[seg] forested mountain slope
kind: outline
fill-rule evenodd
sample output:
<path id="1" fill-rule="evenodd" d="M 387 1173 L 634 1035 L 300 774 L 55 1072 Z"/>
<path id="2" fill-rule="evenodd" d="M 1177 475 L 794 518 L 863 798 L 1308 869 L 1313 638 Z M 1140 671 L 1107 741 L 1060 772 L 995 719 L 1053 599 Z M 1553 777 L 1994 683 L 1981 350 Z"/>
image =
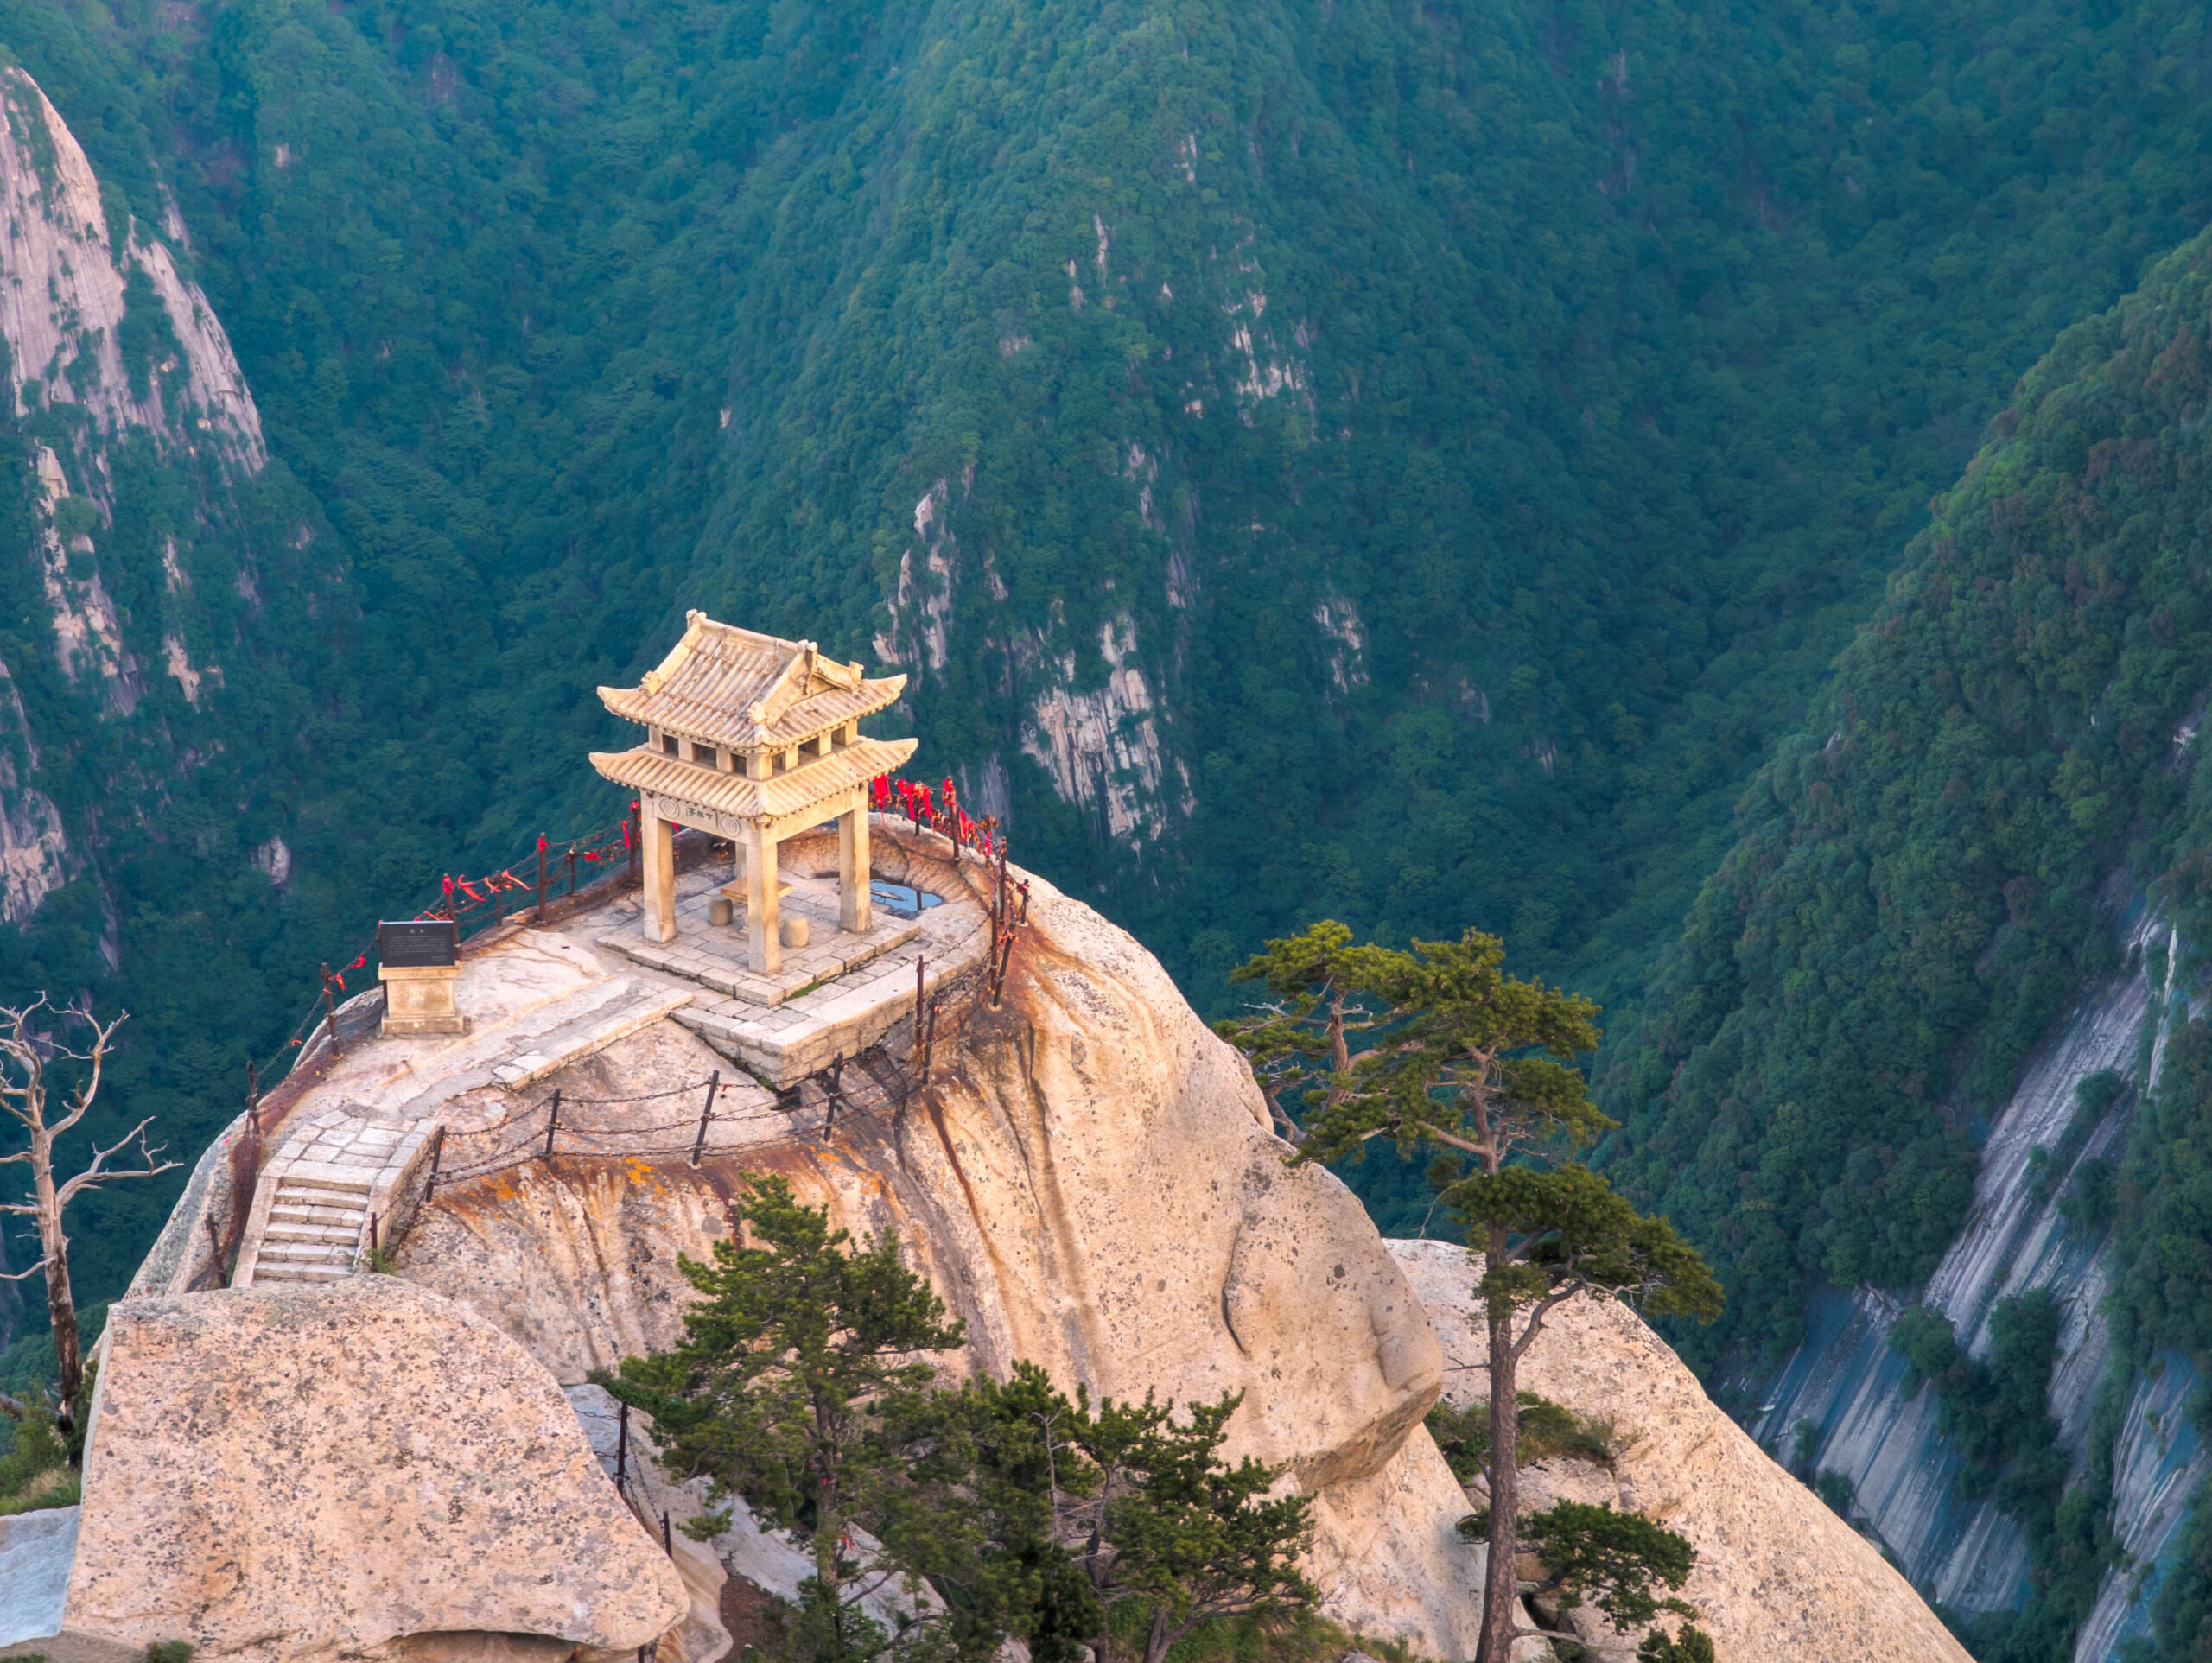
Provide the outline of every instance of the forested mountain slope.
<path id="1" fill-rule="evenodd" d="M 1993 423 L 1995 436 L 1946 495 L 1799 734 L 1782 743 L 1740 803 L 1741 839 L 1698 897 L 1685 937 L 1665 955 L 1636 1045 L 1621 1047 L 1605 1084 L 1623 1129 L 1611 1163 L 1652 1201 L 1722 1249 L 1738 1281 L 1721 1337 L 1770 1351 L 1791 1340 L 1811 1280 L 1906 1287 L 1920 1280 L 1960 1221 L 1976 1115 L 2008 1095 L 2024 1056 L 2079 987 L 2117 966 L 2117 910 L 2146 889 L 2193 908 L 2204 854 L 2188 828 L 2198 720 L 2212 682 L 2212 548 L 2206 536 L 2204 243 L 2177 253 L 2115 311 L 2066 332 Z"/>
<path id="2" fill-rule="evenodd" d="M 181 809 L 124 839 L 92 750 L 48 746 L 39 790 L 81 803 L 100 871 L 52 894 L 10 950 L 9 987 L 89 985 L 135 1006 L 146 1042 L 117 1112 L 157 1110 L 187 1144 L 218 1121 L 249 1051 L 281 1042 L 318 960 L 434 877 L 607 813 L 578 755 L 603 733 L 590 689 L 661 650 L 687 605 L 901 664 L 925 755 L 1010 816 L 1023 858 L 1096 894 L 1187 975 L 1202 1001 L 1262 933 L 1325 911 L 1389 936 L 1501 927 L 1529 961 L 1611 995 L 1626 991 L 1719 854 L 1745 773 L 1785 730 L 2012 381 L 2064 323 L 2104 305 L 2208 217 L 2202 28 L 2192 11 L 1919 3 L 1866 16 L 1804 7 L 1311 4 L 894 4 L 870 13 L 731 0 L 563 6 L 493 0 L 334 5 L 13 0 L 0 42 L 39 79 L 112 194 L 200 284 L 234 344 L 274 460 L 346 598 L 269 634 L 257 675 L 215 691 L 207 720 L 252 735 L 249 825 L 205 835 Z M 292 864 L 280 892 L 245 857 L 281 833 Z M 27 663 L 46 651 L 35 605 L 16 623 Z M 219 1022 L 188 1003 L 208 984 L 227 990 Z M 115 919 L 119 971 L 92 945 Z"/>
<path id="3" fill-rule="evenodd" d="M 1934 1380 L 1942 1426 L 1966 1457 L 1960 1482 L 2019 1522 L 2033 1563 L 2036 1603 L 1986 1657 L 2063 1658 L 2104 1579 L 2131 1583 L 2112 1537 L 2114 1448 L 2132 1394 L 2170 1368 L 2212 1364 L 2203 1126 L 2209 1029 L 2196 1018 L 2212 934 L 2212 784 L 2200 732 L 2212 682 L 2212 238 L 2196 238 L 2113 311 L 2065 332 L 1993 424 L 1993 437 L 1935 511 L 1798 737 L 1784 741 L 1739 804 L 1740 840 L 1698 898 L 1686 936 L 1665 955 L 1635 1038 L 1615 1052 L 1605 1098 L 1625 1124 L 1606 1151 L 1609 1171 L 1711 1250 L 1730 1287 L 1730 1313 L 1702 1349 L 1770 1362 L 1793 1341 L 1818 1285 L 1917 1291 L 1965 1219 L 1980 1134 L 2061 1013 L 2122 969 L 2125 943 L 2149 942 L 2149 1013 L 2118 1069 L 2083 1080 L 2071 1123 L 2020 1179 L 2044 1206 L 2060 1184 L 2069 1232 L 2095 1254 L 1984 1264 L 1987 1284 L 1956 1291 L 1961 1339 L 1995 1307 L 1978 1358 L 1955 1350 L 1948 1320 L 1908 1311 L 1889 1339 L 1911 1364 L 1901 1397 Z M 2061 1447 L 2045 1393 L 2062 1342 L 2101 1346 L 2109 1322 L 2110 1370 L 2077 1447 Z M 2158 1601 L 2159 1655 L 2194 1656 L 2212 1556 L 2200 1525 Z M 2100 1127 L 2111 1157 L 2082 1159 L 2083 1138 Z M 2102 1309 L 2063 1318 L 2059 1297 L 2098 1301 Z"/>
<path id="4" fill-rule="evenodd" d="M 140 1037 L 120 1063 L 121 1097 L 181 1121 L 174 1136 L 198 1144 L 237 1077 L 236 1020 L 259 1026 L 254 957 L 313 955 L 321 928 L 268 912 L 270 878 L 289 881 L 290 821 L 279 806 L 304 773 L 286 745 L 333 690 L 327 655 L 353 612 L 317 505 L 268 454 L 256 408 L 220 323 L 194 283 L 173 206 L 158 198 L 142 206 L 168 219 L 167 234 L 105 185 L 30 78 L 0 68 L 0 228 L 7 281 L 0 324 L 12 396 L 0 403 L 0 1001 L 130 987 Z M 114 1286 L 162 1216 L 159 1196 L 95 1194 L 82 1203 L 80 1257 L 96 1286 Z M 19 1284 L 0 1282 L 0 1337 L 22 1316 Z"/>

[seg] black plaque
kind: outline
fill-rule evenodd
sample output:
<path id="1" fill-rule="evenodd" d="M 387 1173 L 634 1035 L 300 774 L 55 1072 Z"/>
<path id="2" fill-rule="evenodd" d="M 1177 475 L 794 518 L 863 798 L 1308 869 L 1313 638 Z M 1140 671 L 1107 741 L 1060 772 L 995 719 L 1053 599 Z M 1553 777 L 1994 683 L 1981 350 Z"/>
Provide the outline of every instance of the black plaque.
<path id="1" fill-rule="evenodd" d="M 378 953 L 381 965 L 396 968 L 449 967 L 457 963 L 457 924 L 452 920 L 381 921 L 378 932 Z"/>

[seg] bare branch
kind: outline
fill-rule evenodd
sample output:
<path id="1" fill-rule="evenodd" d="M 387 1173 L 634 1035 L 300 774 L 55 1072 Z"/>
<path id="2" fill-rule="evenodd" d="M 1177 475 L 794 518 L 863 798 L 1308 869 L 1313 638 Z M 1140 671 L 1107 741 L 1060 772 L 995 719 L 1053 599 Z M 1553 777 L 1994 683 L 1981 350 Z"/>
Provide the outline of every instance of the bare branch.
<path id="1" fill-rule="evenodd" d="M 1464 1139 L 1440 1128 L 1427 1127 L 1423 1128 L 1423 1134 L 1430 1139 L 1465 1153 L 1483 1155 L 1490 1152 L 1478 1143 Z"/>
<path id="2" fill-rule="evenodd" d="M 73 1127 L 89 1109 L 98 1095 L 105 1057 L 111 1044 L 113 1033 L 128 1019 L 128 1012 L 121 1012 L 111 1022 L 103 1025 L 88 1008 L 73 1004 L 62 1014 L 81 1020 L 92 1029 L 93 1037 L 90 1050 L 81 1052 L 56 1046 L 56 1053 L 71 1060 L 91 1063 L 91 1074 L 71 1095 L 67 1112 L 51 1131 L 55 1137 Z"/>
<path id="3" fill-rule="evenodd" d="M 149 1148 L 144 1141 L 143 1133 L 152 1119 L 149 1115 L 118 1142 L 103 1150 L 96 1147 L 90 1166 L 60 1187 L 57 1196 L 58 1203 L 64 1206 L 78 1193 L 114 1179 L 151 1177 L 181 1165 L 175 1161 L 157 1162 L 166 1146 Z M 144 1164 L 138 1169 L 103 1170 L 103 1163 L 110 1157 L 136 1141 Z"/>
<path id="4" fill-rule="evenodd" d="M 11 1281 L 22 1281 L 43 1270 L 49 1260 L 43 1255 L 39 1261 L 25 1270 L 18 1272 L 0 1273 L 0 1280 Z"/>

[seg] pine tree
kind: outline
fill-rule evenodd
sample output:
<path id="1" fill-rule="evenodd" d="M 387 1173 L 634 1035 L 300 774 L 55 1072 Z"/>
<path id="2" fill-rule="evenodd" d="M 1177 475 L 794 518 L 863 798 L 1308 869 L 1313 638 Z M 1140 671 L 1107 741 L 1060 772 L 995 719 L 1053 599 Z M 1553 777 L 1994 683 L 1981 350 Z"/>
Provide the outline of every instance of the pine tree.
<path id="1" fill-rule="evenodd" d="M 1408 1150 L 1427 1143 L 1446 1152 L 1431 1169 L 1444 1203 L 1465 1224 L 1481 1274 L 1476 1296 L 1488 1336 L 1490 1509 L 1483 1627 L 1476 1663 L 1506 1663 L 1515 1634 L 1519 1365 L 1550 1311 L 1577 1294 L 1632 1299 L 1649 1310 L 1709 1319 L 1719 1311 L 1721 1291 L 1702 1260 L 1663 1220 L 1642 1217 L 1587 1167 L 1563 1162 L 1614 1125 L 1592 1102 L 1576 1058 L 1597 1047 L 1596 1005 L 1586 998 L 1503 974 L 1502 942 L 1471 930 L 1456 943 L 1415 942 L 1412 952 L 1349 946 L 1350 932 L 1331 924 L 1306 933 L 1323 951 L 1307 958 L 1342 981 L 1306 989 L 1311 1011 L 1362 994 L 1375 1003 L 1360 1006 L 1374 1042 L 1362 1054 L 1344 1056 L 1305 1127 L 1298 1162 L 1337 1160 L 1384 1136 Z M 1296 974 L 1296 943 L 1277 943 L 1240 972 L 1260 980 Z"/>
<path id="2" fill-rule="evenodd" d="M 1215 1031 L 1246 1053 L 1278 1130 L 1295 1146 L 1306 1135 L 1283 1101 L 1287 1094 L 1296 1102 L 1319 1089 L 1325 1113 L 1341 1105 L 1354 1063 L 1351 1041 L 1375 1025 L 1375 1013 L 1356 996 L 1356 987 L 1382 969 L 1388 959 L 1378 949 L 1351 946 L 1351 930 L 1335 920 L 1324 920 L 1294 937 L 1269 940 L 1264 951 L 1230 974 L 1231 983 L 1261 982 L 1271 997 L 1243 1017 L 1217 1022 Z"/>
<path id="3" fill-rule="evenodd" d="M 716 1241 L 711 1266 L 681 1259 L 682 1272 L 703 1297 L 686 1313 L 683 1342 L 666 1354 L 624 1359 L 619 1375 L 600 1377 L 611 1393 L 653 1416 L 652 1438 L 671 1472 L 710 1478 L 709 1504 L 719 1507 L 735 1497 L 807 1540 L 815 1567 L 788 1628 L 793 1652 L 814 1663 L 863 1663 L 905 1639 L 912 1650 L 925 1635 L 893 1637 L 860 1609 L 861 1596 L 893 1573 L 917 1577 L 924 1569 L 892 1546 L 961 1540 L 969 1526 L 946 1497 L 917 1491 L 906 1449 L 885 1430 L 910 1416 L 936 1373 L 916 1355 L 958 1347 L 964 1334 L 923 1278 L 900 1264 L 894 1240 L 874 1237 L 855 1247 L 848 1231 L 830 1229 L 826 1211 L 800 1205 L 782 1177 L 753 1177 L 740 1192 L 736 1211 L 755 1246 Z M 872 1556 L 855 1544 L 855 1529 L 872 1530 L 887 1540 L 884 1552 Z M 907 1521 L 913 1508 L 933 1501 L 934 1529 L 918 1533 Z M 712 1515 L 700 1527 L 711 1533 L 727 1520 Z M 997 1643 L 968 1635 L 985 1655 Z"/>
<path id="4" fill-rule="evenodd" d="M 1018 1609 L 1033 1663 L 1066 1663 L 1087 1645 L 1101 1663 L 1116 1663 L 1115 1609 L 1131 1603 L 1143 1614 L 1142 1663 L 1160 1663 L 1174 1642 L 1226 1616 L 1285 1617 L 1311 1609 L 1319 1592 L 1295 1567 L 1310 1535 L 1311 1497 L 1268 1495 L 1284 1470 L 1246 1457 L 1232 1465 L 1220 1453 L 1241 1396 L 1189 1406 L 1179 1419 L 1173 1403 L 1092 1401 L 1082 1387 L 1071 1399 L 1033 1363 L 1017 1362 L 1007 1382 L 982 1378 L 933 1399 L 915 1423 L 930 1431 L 935 1458 L 959 1474 L 986 1522 L 981 1533 L 1007 1609 Z"/>

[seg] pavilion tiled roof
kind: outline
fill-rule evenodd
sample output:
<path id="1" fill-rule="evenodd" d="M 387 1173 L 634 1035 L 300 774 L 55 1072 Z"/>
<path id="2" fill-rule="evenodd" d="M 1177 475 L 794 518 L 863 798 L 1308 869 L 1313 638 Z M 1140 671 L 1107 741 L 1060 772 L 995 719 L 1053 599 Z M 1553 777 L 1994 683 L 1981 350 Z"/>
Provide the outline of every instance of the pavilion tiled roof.
<path id="1" fill-rule="evenodd" d="M 593 753 L 588 759 L 602 776 L 620 784 L 740 819 L 778 819 L 813 806 L 836 794 L 899 770 L 915 752 L 917 739 L 885 740 L 864 738 L 825 757 L 808 757 L 797 767 L 760 780 L 722 771 L 645 746 L 613 753 Z"/>
<path id="2" fill-rule="evenodd" d="M 660 664 L 635 688 L 599 688 L 603 702 L 613 714 L 639 724 L 739 752 L 788 748 L 891 705 L 904 689 L 905 676 L 866 679 L 860 665 L 830 660 L 811 642 L 786 640 L 717 622 L 695 610 L 688 614 L 686 632 Z"/>

